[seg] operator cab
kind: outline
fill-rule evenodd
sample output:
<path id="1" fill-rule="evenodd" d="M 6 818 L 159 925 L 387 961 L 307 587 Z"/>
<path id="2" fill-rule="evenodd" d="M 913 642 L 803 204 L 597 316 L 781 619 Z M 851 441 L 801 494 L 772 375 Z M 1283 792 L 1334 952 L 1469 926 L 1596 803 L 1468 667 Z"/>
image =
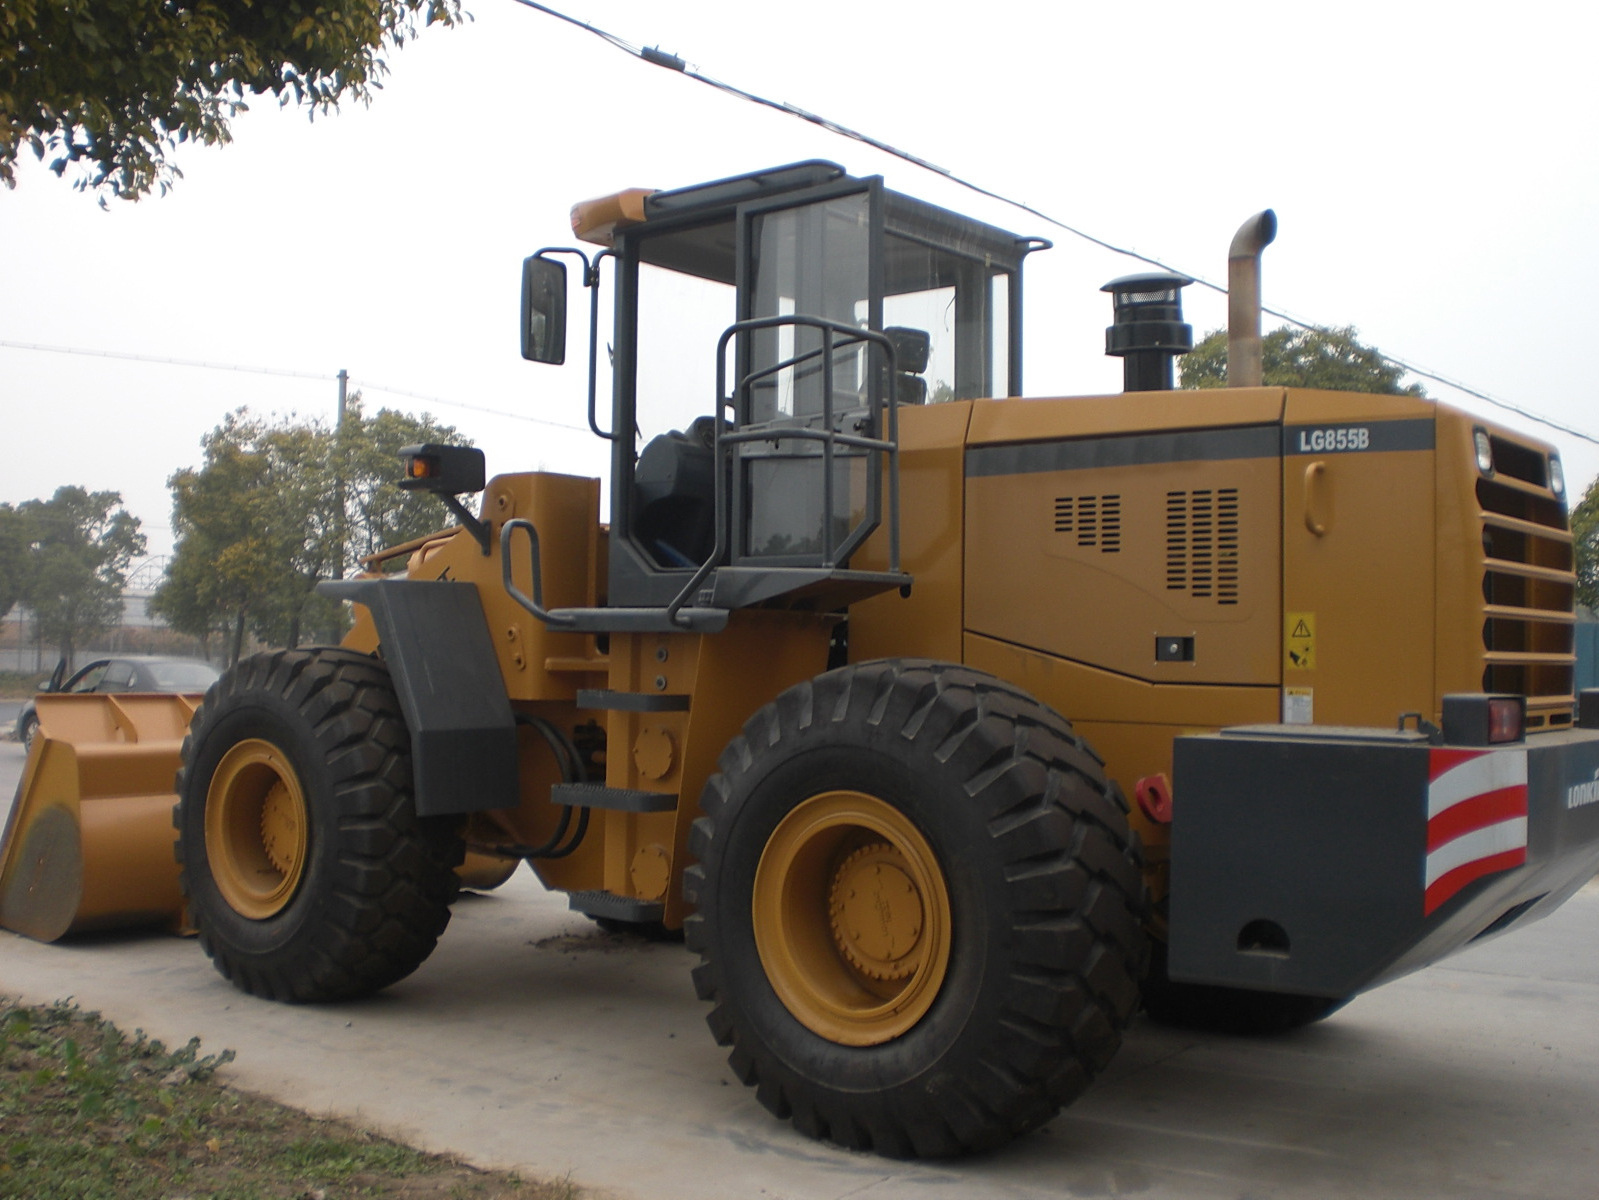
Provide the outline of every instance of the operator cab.
<path id="1" fill-rule="evenodd" d="M 594 413 L 596 327 L 591 338 L 590 426 L 612 443 L 609 603 L 613 608 L 728 609 L 756 605 L 828 609 L 911 581 L 899 570 L 897 547 L 897 420 L 899 406 L 1019 394 L 1021 265 L 1041 244 L 890 191 L 879 177 L 851 178 L 836 164 L 814 160 L 668 192 L 626 192 L 575 206 L 572 226 L 581 239 L 606 247 L 594 258 L 576 249 L 544 249 L 526 261 L 524 277 L 524 357 L 561 362 L 565 319 L 564 271 L 553 255 L 581 257 L 585 286 L 597 288 L 602 260 L 613 260 L 615 322 L 610 344 L 613 392 L 609 427 L 602 429 Z M 854 551 L 886 520 L 886 570 L 851 569 Z"/>

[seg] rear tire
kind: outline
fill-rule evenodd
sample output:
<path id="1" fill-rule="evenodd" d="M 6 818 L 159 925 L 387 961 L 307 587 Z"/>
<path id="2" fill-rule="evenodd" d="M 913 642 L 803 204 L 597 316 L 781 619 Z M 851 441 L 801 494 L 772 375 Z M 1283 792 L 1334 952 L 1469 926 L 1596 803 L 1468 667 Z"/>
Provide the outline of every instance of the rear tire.
<path id="1" fill-rule="evenodd" d="M 247 993 L 294 1002 L 332 1001 L 368 995 L 408 975 L 427 958 L 448 922 L 464 847 L 451 819 L 418 819 L 412 795 L 409 735 L 385 666 L 374 658 L 339 648 L 258 654 L 229 670 L 208 692 L 185 738 L 176 818 L 181 885 L 202 946 L 223 976 Z"/>
<path id="2" fill-rule="evenodd" d="M 842 668 L 790 689 L 750 719 L 705 787 L 690 846 L 700 863 L 685 872 L 685 895 L 699 909 L 686 923 L 698 994 L 715 1005 L 707 1020 L 737 1075 L 770 1111 L 808 1135 L 895 1157 L 944 1156 L 993 1148 L 1042 1123 L 1080 1093 L 1113 1056 L 1135 1008 L 1146 955 L 1140 852 L 1121 799 L 1093 755 L 1059 716 L 997 678 L 957 666 L 898 659 Z"/>

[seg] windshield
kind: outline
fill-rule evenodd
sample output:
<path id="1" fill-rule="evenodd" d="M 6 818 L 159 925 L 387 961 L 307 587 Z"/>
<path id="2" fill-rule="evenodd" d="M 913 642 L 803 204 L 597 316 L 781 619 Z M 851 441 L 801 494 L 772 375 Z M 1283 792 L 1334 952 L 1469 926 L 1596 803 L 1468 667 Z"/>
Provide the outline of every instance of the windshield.
<path id="1" fill-rule="evenodd" d="M 647 261 L 641 262 L 638 275 L 639 308 L 648 318 L 640 322 L 637 337 L 637 433 L 640 446 L 662 433 L 688 430 L 693 422 L 716 412 L 715 347 L 722 332 L 736 320 L 736 296 L 733 284 L 656 266 Z"/>

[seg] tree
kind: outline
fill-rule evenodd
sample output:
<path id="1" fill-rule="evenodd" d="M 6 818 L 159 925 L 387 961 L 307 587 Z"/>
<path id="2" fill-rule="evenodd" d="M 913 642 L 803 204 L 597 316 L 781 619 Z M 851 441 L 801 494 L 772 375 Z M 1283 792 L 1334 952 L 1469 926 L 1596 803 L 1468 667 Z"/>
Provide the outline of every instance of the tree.
<path id="1" fill-rule="evenodd" d="M 22 598 L 28 559 L 23 517 L 10 504 L 0 503 L 0 619 Z"/>
<path id="2" fill-rule="evenodd" d="M 175 552 L 166 578 L 151 598 L 150 609 L 180 631 L 204 637 L 224 623 L 231 624 L 233 636 L 230 661 L 237 661 L 249 619 L 259 608 L 272 606 L 273 593 L 284 585 L 286 560 L 293 554 L 296 529 L 281 502 L 283 493 L 269 450 L 257 445 L 267 430 L 240 409 L 204 438 L 205 464 L 200 470 L 182 469 L 167 480 L 174 497 Z"/>
<path id="3" fill-rule="evenodd" d="M 357 393 L 341 440 L 348 513 L 347 569 L 355 569 L 361 559 L 381 549 L 420 537 L 456 522 L 441 500 L 425 493 L 403 490 L 397 484 L 400 450 L 407 445 L 430 443 L 471 445 L 452 427 L 437 424 L 426 414 L 419 418 L 392 409 L 380 409 L 373 417 L 365 417 Z"/>
<path id="4" fill-rule="evenodd" d="M 78 644 L 116 624 L 121 615 L 121 598 L 130 564 L 145 549 L 145 538 L 139 531 L 139 521 L 121 507 L 121 494 L 111 491 L 89 492 L 78 486 L 63 486 L 48 501 L 30 500 L 17 507 L 28 543 L 22 598 L 34 613 L 43 637 L 57 645 L 60 655 L 70 663 Z"/>
<path id="5" fill-rule="evenodd" d="M 240 3 L 229 0 L 9 0 L 0 7 L 0 180 L 13 187 L 15 159 L 25 145 L 60 175 L 70 166 L 82 168 L 74 185 L 134 200 L 157 186 L 164 193 L 181 172 L 165 158 L 180 142 L 224 143 L 230 140 L 229 121 L 246 108 L 246 94 L 267 94 L 308 107 L 312 116 L 331 111 L 347 97 L 367 103 L 387 69 L 383 53 L 404 44 L 426 24 L 454 25 L 464 19 L 459 0 L 318 0 L 318 4 Z"/>
<path id="6" fill-rule="evenodd" d="M 350 399 L 344 424 L 336 431 L 322 422 L 289 419 L 271 423 L 239 409 L 203 438 L 204 465 L 176 472 L 168 481 L 174 497 L 175 554 L 167 578 L 151 600 L 151 608 L 178 630 L 201 636 L 225 627 L 230 636 L 230 662 L 238 659 L 247 631 L 269 644 L 296 646 L 307 629 L 323 640 L 337 640 L 343 613 L 337 603 L 315 594 L 316 583 L 360 570 L 360 558 L 384 546 L 450 525 L 449 512 L 436 497 L 398 489 L 398 449 L 413 442 L 460 442 L 454 428 L 387 409 L 366 417 L 358 394 Z"/>
<path id="7" fill-rule="evenodd" d="M 1269 385 L 1426 396 L 1420 384 L 1401 385 L 1404 369 L 1390 363 L 1378 350 L 1358 342 L 1355 327 L 1301 329 L 1284 326 L 1266 335 L 1263 340 L 1264 382 Z M 1216 329 L 1179 360 L 1182 388 L 1227 387 L 1227 331 Z"/>
<path id="8" fill-rule="evenodd" d="M 1571 530 L 1574 538 L 1575 566 L 1577 577 L 1577 601 L 1591 610 L 1599 609 L 1599 477 L 1588 486 L 1582 499 L 1570 515 Z"/>

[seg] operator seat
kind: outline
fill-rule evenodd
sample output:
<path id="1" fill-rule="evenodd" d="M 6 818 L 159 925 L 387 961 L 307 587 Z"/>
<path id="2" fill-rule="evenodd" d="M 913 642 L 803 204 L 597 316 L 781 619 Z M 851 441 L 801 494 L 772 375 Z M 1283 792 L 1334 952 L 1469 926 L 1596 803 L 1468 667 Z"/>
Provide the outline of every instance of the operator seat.
<path id="1" fill-rule="evenodd" d="M 686 432 L 674 431 L 657 436 L 646 445 L 635 468 L 633 487 L 633 528 L 636 539 L 661 565 L 669 567 L 698 567 L 715 549 L 715 472 L 713 452 L 714 418 L 706 415 L 695 420 Z"/>
<path id="2" fill-rule="evenodd" d="M 691 568 L 700 566 L 715 550 L 715 469 L 713 447 L 715 417 L 703 416 L 692 422 L 687 431 L 673 431 L 657 436 L 647 443 L 635 467 L 633 486 L 633 533 L 638 543 L 664 568 Z M 894 381 L 898 404 L 925 404 L 928 390 L 922 374 L 928 367 L 931 337 L 924 331 L 907 327 L 889 327 L 883 332 L 894 343 L 899 370 Z"/>

